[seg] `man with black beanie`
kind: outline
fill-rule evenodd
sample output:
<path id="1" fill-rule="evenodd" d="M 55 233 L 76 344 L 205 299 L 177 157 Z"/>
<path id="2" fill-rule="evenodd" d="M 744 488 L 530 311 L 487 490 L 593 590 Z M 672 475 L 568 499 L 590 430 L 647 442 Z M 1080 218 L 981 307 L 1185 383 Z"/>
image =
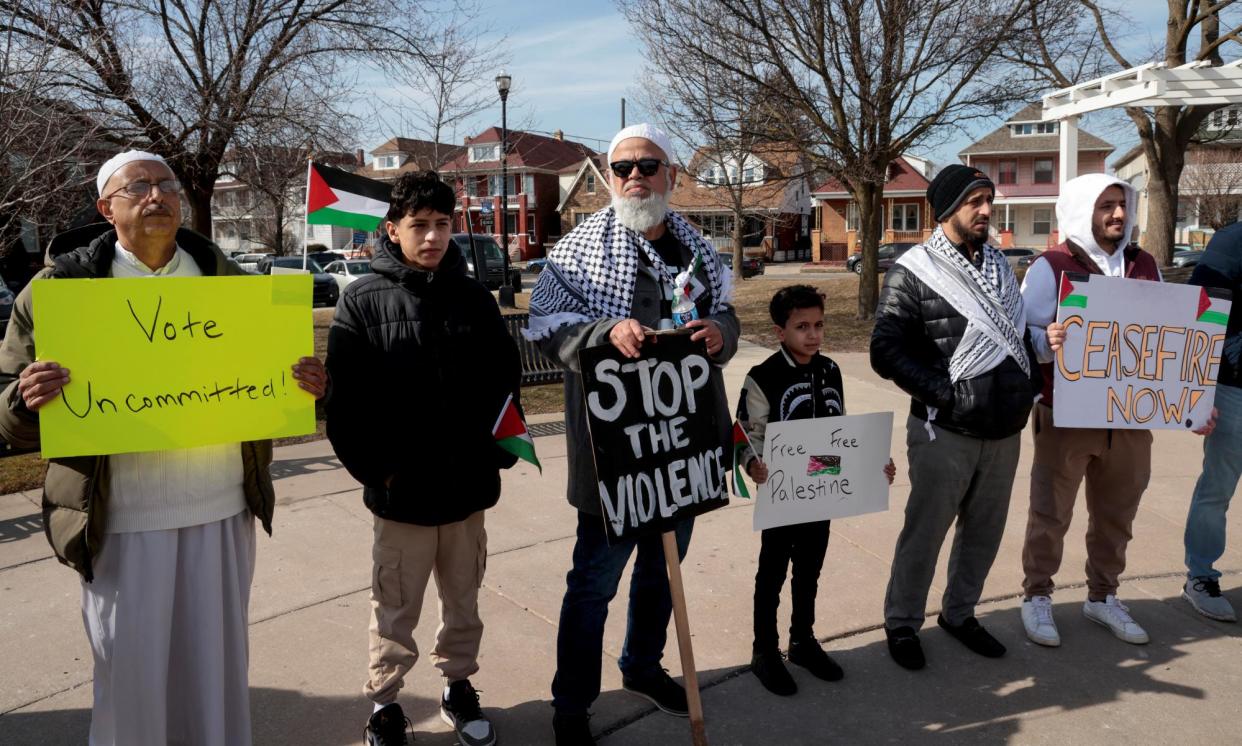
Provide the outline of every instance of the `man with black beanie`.
<path id="1" fill-rule="evenodd" d="M 928 241 L 909 250 L 884 277 L 870 349 L 872 367 L 883 377 L 894 381 L 913 398 L 906 429 L 911 488 L 885 599 L 885 624 L 890 654 L 899 665 L 915 671 L 926 664 L 917 633 L 924 620 L 927 597 L 941 547 L 950 527 L 956 525 L 939 625 L 973 651 L 987 657 L 1001 657 L 1006 648 L 981 627 L 973 615 L 1002 536 L 1020 448 L 1020 437 L 1037 391 L 1038 367 L 1033 365 L 1019 285 L 1002 253 L 987 244 L 994 185 L 984 173 L 959 163 L 945 168 L 930 184 L 927 195 L 939 225 Z"/>

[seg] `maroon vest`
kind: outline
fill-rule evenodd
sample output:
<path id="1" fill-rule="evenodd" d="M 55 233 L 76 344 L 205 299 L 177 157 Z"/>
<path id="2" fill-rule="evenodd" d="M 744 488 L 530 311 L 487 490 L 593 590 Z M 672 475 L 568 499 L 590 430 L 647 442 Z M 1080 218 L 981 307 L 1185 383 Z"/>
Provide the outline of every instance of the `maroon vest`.
<path id="1" fill-rule="evenodd" d="M 1054 287 L 1059 289 L 1062 273 L 1071 272 L 1093 274 L 1102 274 L 1095 262 L 1078 246 L 1067 242 L 1063 242 L 1042 253 L 1035 261 L 1047 261 L 1054 274 Z M 1125 278 L 1159 281 L 1160 277 L 1154 257 L 1132 243 L 1124 249 L 1124 274 Z M 1043 376 L 1043 386 L 1041 403 L 1051 407 L 1053 403 L 1053 363 L 1045 363 L 1040 365 Z"/>

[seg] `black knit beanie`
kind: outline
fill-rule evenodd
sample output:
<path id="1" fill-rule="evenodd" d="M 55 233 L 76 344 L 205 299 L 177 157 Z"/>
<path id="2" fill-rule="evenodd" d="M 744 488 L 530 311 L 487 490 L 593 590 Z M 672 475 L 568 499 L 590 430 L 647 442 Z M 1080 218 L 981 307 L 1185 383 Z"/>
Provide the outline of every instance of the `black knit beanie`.
<path id="1" fill-rule="evenodd" d="M 977 188 L 987 186 L 995 195 L 995 185 L 989 177 L 974 167 L 958 164 L 953 164 L 946 167 L 933 179 L 928 188 L 927 195 L 936 221 L 941 222 L 954 212 L 969 193 Z"/>

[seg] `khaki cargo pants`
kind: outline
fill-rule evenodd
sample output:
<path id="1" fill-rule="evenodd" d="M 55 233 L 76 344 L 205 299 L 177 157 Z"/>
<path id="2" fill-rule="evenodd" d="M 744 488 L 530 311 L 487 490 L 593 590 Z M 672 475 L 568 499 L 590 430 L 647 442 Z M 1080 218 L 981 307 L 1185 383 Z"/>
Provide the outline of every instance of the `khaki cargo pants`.
<path id="1" fill-rule="evenodd" d="M 412 668 L 420 655 L 414 638 L 429 578 L 434 574 L 439 597 L 440 622 L 431 660 L 448 682 L 457 681 L 475 674 L 483 627 L 478 611 L 478 594 L 486 565 L 486 535 L 482 510 L 459 522 L 438 526 L 421 526 L 374 517 L 373 572 L 371 602 L 373 612 L 369 632 L 369 678 L 363 691 L 375 704 L 394 703 L 406 673 Z"/>

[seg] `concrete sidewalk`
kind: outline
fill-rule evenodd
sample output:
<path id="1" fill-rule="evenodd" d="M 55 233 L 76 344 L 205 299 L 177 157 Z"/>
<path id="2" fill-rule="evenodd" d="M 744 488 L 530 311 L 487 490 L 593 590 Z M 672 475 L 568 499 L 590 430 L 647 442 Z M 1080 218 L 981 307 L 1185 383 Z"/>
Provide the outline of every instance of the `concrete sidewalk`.
<path id="1" fill-rule="evenodd" d="M 864 354 L 840 355 L 850 412 L 896 411 L 893 456 L 899 471 L 887 513 L 835 521 L 819 595 L 817 632 L 847 672 L 843 682 L 824 684 L 791 666 L 801 691 L 790 699 L 768 695 L 749 672 L 751 595 L 759 542 L 745 501 L 701 517 L 683 569 L 710 739 L 713 744 L 938 742 L 945 743 L 1093 743 L 1121 737 L 1131 743 L 1234 743 L 1239 731 L 1236 713 L 1242 705 L 1242 626 L 1204 620 L 1179 599 L 1184 516 L 1201 459 L 1200 439 L 1186 433 L 1156 433 L 1152 480 L 1136 523 L 1122 597 L 1153 638 L 1149 646 L 1127 646 L 1082 617 L 1085 518 L 1081 509 L 1068 538 L 1056 604 L 1064 647 L 1045 650 L 1025 641 L 1019 617 L 1020 561 L 1032 448 L 1026 435 L 1004 541 L 978 615 L 1010 649 L 1005 659 L 986 660 L 969 653 L 931 624 L 923 636 L 929 667 L 910 673 L 889 661 L 879 626 L 888 569 L 908 490 L 904 454 L 906 396 L 873 374 Z M 256 744 L 358 744 L 370 707 L 360 693 L 365 675 L 371 563 L 371 519 L 357 488 L 324 441 L 279 449 L 274 469 L 278 498 L 274 537 L 261 536 L 251 611 L 251 680 Z M 574 512 L 563 499 L 566 471 L 564 436 L 537 437 L 543 475 L 523 463 L 506 473 L 503 500 L 488 516 L 489 558 L 481 604 L 486 630 L 476 685 L 505 745 L 551 743 L 549 685 L 554 672 L 556 624 L 573 542 Z M 84 744 L 91 701 L 91 661 L 80 618 L 78 577 L 50 557 L 38 512 L 38 493 L 0 496 L 0 744 Z M 688 721 L 668 717 L 621 690 L 616 664 L 624 631 L 624 606 L 617 600 L 606 631 L 603 693 L 594 708 L 593 728 L 606 744 L 688 743 Z M 436 714 L 441 683 L 427 659 L 417 665 L 400 699 L 421 744 L 451 744 L 456 739 Z M 1227 596 L 1242 609 L 1242 522 L 1236 509 L 1229 518 L 1233 546 L 1221 562 Z M 725 374 L 734 397 L 747 370 L 769 352 L 745 344 Z M 434 643 L 435 595 L 428 593 L 419 640 L 425 651 Z M 938 605 L 948 550 L 943 552 L 930 604 Z M 680 674 L 672 630 L 665 665 Z"/>

